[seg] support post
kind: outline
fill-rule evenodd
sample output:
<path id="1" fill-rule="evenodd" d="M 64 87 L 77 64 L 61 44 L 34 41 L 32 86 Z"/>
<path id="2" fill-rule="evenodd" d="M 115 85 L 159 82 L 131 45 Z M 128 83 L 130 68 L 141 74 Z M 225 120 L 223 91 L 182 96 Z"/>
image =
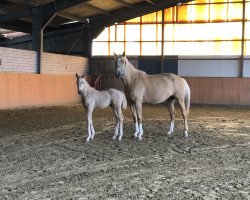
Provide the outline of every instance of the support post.
<path id="1" fill-rule="evenodd" d="M 161 73 L 164 73 L 164 19 L 165 21 L 164 14 L 164 8 L 162 11 L 162 31 L 161 29 L 162 33 L 161 48 Z"/>
<path id="2" fill-rule="evenodd" d="M 39 7 L 35 7 L 34 9 L 33 7 L 32 18 L 33 22 L 32 31 L 33 49 L 33 50 L 37 52 L 37 73 L 40 74 L 41 72 L 42 57 L 43 51 L 43 34 L 42 23 L 41 8 Z"/>
<path id="3" fill-rule="evenodd" d="M 41 72 L 42 59 L 43 51 L 43 32 L 45 28 L 54 17 L 56 15 L 55 8 L 50 6 L 46 6 L 42 7 L 34 7 L 32 10 L 32 32 L 33 46 L 33 50 L 37 52 L 37 73 L 40 74 Z"/>
<path id="4" fill-rule="evenodd" d="M 246 8 L 246 2 L 247 1 L 243 0 L 243 7 L 242 22 L 242 33 L 241 48 L 240 64 L 239 75 L 241 77 L 243 77 L 244 65 L 244 57 L 245 41 L 245 20 L 246 22 L 245 18 L 246 14 L 245 12 Z"/>

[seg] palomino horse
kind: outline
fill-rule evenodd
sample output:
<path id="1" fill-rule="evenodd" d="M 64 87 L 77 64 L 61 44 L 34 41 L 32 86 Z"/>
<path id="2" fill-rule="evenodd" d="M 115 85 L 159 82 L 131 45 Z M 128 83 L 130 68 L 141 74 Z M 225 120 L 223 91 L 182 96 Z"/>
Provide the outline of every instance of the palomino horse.
<path id="1" fill-rule="evenodd" d="M 94 108 L 104 108 L 110 106 L 111 106 L 112 109 L 114 113 L 116 122 L 115 133 L 113 137 L 114 140 L 119 134 L 119 139 L 120 141 L 123 135 L 123 119 L 122 108 L 125 109 L 127 108 L 127 102 L 124 93 L 115 89 L 111 89 L 100 91 L 98 91 L 91 87 L 85 79 L 85 75 L 79 77 L 77 73 L 76 73 L 78 92 L 82 97 L 82 102 L 83 106 L 87 109 L 87 116 L 88 132 L 88 136 L 86 140 L 88 142 L 90 138 L 93 139 L 95 134 L 95 131 L 92 122 L 92 113 Z"/>
<path id="2" fill-rule="evenodd" d="M 135 132 L 134 136 L 140 140 L 142 139 L 143 132 L 142 123 L 142 103 L 146 102 L 149 103 L 158 104 L 167 100 L 168 104 L 168 108 L 170 115 L 171 122 L 168 134 L 170 137 L 174 130 L 175 113 L 174 104 L 175 100 L 177 100 L 181 108 L 182 114 L 184 119 L 185 129 L 184 136 L 188 138 L 188 132 L 187 117 L 189 112 L 190 102 L 190 89 L 186 81 L 182 78 L 176 75 L 171 73 L 167 74 L 148 75 L 144 72 L 137 69 L 129 62 L 124 53 L 121 55 L 116 55 L 114 52 L 115 62 L 115 73 L 116 77 L 122 79 L 124 86 L 124 91 L 131 108 L 135 124 Z"/>

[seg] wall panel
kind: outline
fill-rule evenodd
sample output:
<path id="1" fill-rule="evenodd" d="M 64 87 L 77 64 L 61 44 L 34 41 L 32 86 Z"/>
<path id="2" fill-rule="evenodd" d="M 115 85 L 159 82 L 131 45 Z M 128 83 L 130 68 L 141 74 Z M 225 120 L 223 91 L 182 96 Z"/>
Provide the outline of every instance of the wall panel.
<path id="1" fill-rule="evenodd" d="M 239 69 L 240 61 L 234 58 L 231 59 L 233 60 L 223 60 L 223 58 L 220 60 L 209 60 L 199 59 L 199 58 L 191 60 L 192 59 L 185 59 L 185 57 L 181 57 L 179 61 L 178 62 L 178 72 L 180 76 L 202 77 L 238 77 L 239 75 Z"/>
<path id="2" fill-rule="evenodd" d="M 191 91 L 191 104 L 208 105 L 250 105 L 250 78 L 223 78 L 201 77 L 185 77 L 190 87 Z M 123 86 L 122 82 L 113 75 L 106 75 L 101 77 L 101 89 L 114 88 L 118 89 L 122 91 L 123 90 Z"/>
<path id="3" fill-rule="evenodd" d="M 80 97 L 77 92 L 76 79 L 74 75 L 51 75 L 27 74 L 5 73 L 0 73 L 0 109 L 14 108 L 21 107 L 38 106 L 57 105 L 61 105 L 73 103 L 80 102 Z"/>
<path id="4" fill-rule="evenodd" d="M 201 104 L 230 105 L 250 105 L 250 78 L 223 78 L 201 77 L 185 77 L 191 89 L 191 103 L 196 104 Z"/>

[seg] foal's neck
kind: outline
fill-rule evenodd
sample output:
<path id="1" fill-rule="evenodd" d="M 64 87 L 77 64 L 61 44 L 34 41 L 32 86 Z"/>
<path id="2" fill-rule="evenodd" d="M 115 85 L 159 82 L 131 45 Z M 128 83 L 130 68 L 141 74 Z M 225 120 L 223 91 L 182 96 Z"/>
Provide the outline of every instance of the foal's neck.
<path id="1" fill-rule="evenodd" d="M 88 84 L 87 83 L 82 91 L 82 95 L 84 98 L 90 94 L 90 93 L 96 89 L 93 88 Z"/>

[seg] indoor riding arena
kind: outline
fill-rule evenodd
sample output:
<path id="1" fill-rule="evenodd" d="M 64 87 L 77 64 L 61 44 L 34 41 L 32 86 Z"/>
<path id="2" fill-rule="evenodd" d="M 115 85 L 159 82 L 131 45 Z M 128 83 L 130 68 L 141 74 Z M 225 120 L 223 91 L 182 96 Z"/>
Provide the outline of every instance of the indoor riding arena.
<path id="1" fill-rule="evenodd" d="M 206 0 L 171 0 L 109 0 L 105 1 L 91 0 L 2 0 L 0 4 L 0 199 L 9 200 L 100 199 L 159 199 L 250 200 L 250 1 Z M 85 87 L 95 94 L 100 94 L 110 88 L 124 92 L 128 103 L 127 109 L 122 109 L 121 121 L 117 121 L 116 101 L 111 100 L 106 108 L 94 108 L 91 121 L 90 106 L 104 103 L 109 98 L 103 98 L 99 95 L 89 101 L 89 93 L 85 94 Z M 180 77 L 184 78 L 189 86 L 191 95 L 183 110 L 178 104 L 182 86 L 176 80 Z M 169 94 L 162 102 L 154 96 L 155 103 L 151 104 L 149 98 L 150 89 L 144 85 L 155 85 L 154 94 Z M 123 133 L 121 140 L 112 138 L 116 132 Z M 162 77 L 168 77 L 167 81 L 162 90 L 161 83 Z M 171 113 L 170 100 L 176 108 Z M 148 101 L 142 105 L 142 112 L 139 105 L 140 101 Z M 188 128 L 183 121 L 186 115 Z M 143 91 L 143 100 L 138 100 Z M 132 93 L 138 85 L 139 91 Z M 188 130 L 188 138 L 183 134 Z M 131 88 L 127 87 L 130 80 Z"/>

